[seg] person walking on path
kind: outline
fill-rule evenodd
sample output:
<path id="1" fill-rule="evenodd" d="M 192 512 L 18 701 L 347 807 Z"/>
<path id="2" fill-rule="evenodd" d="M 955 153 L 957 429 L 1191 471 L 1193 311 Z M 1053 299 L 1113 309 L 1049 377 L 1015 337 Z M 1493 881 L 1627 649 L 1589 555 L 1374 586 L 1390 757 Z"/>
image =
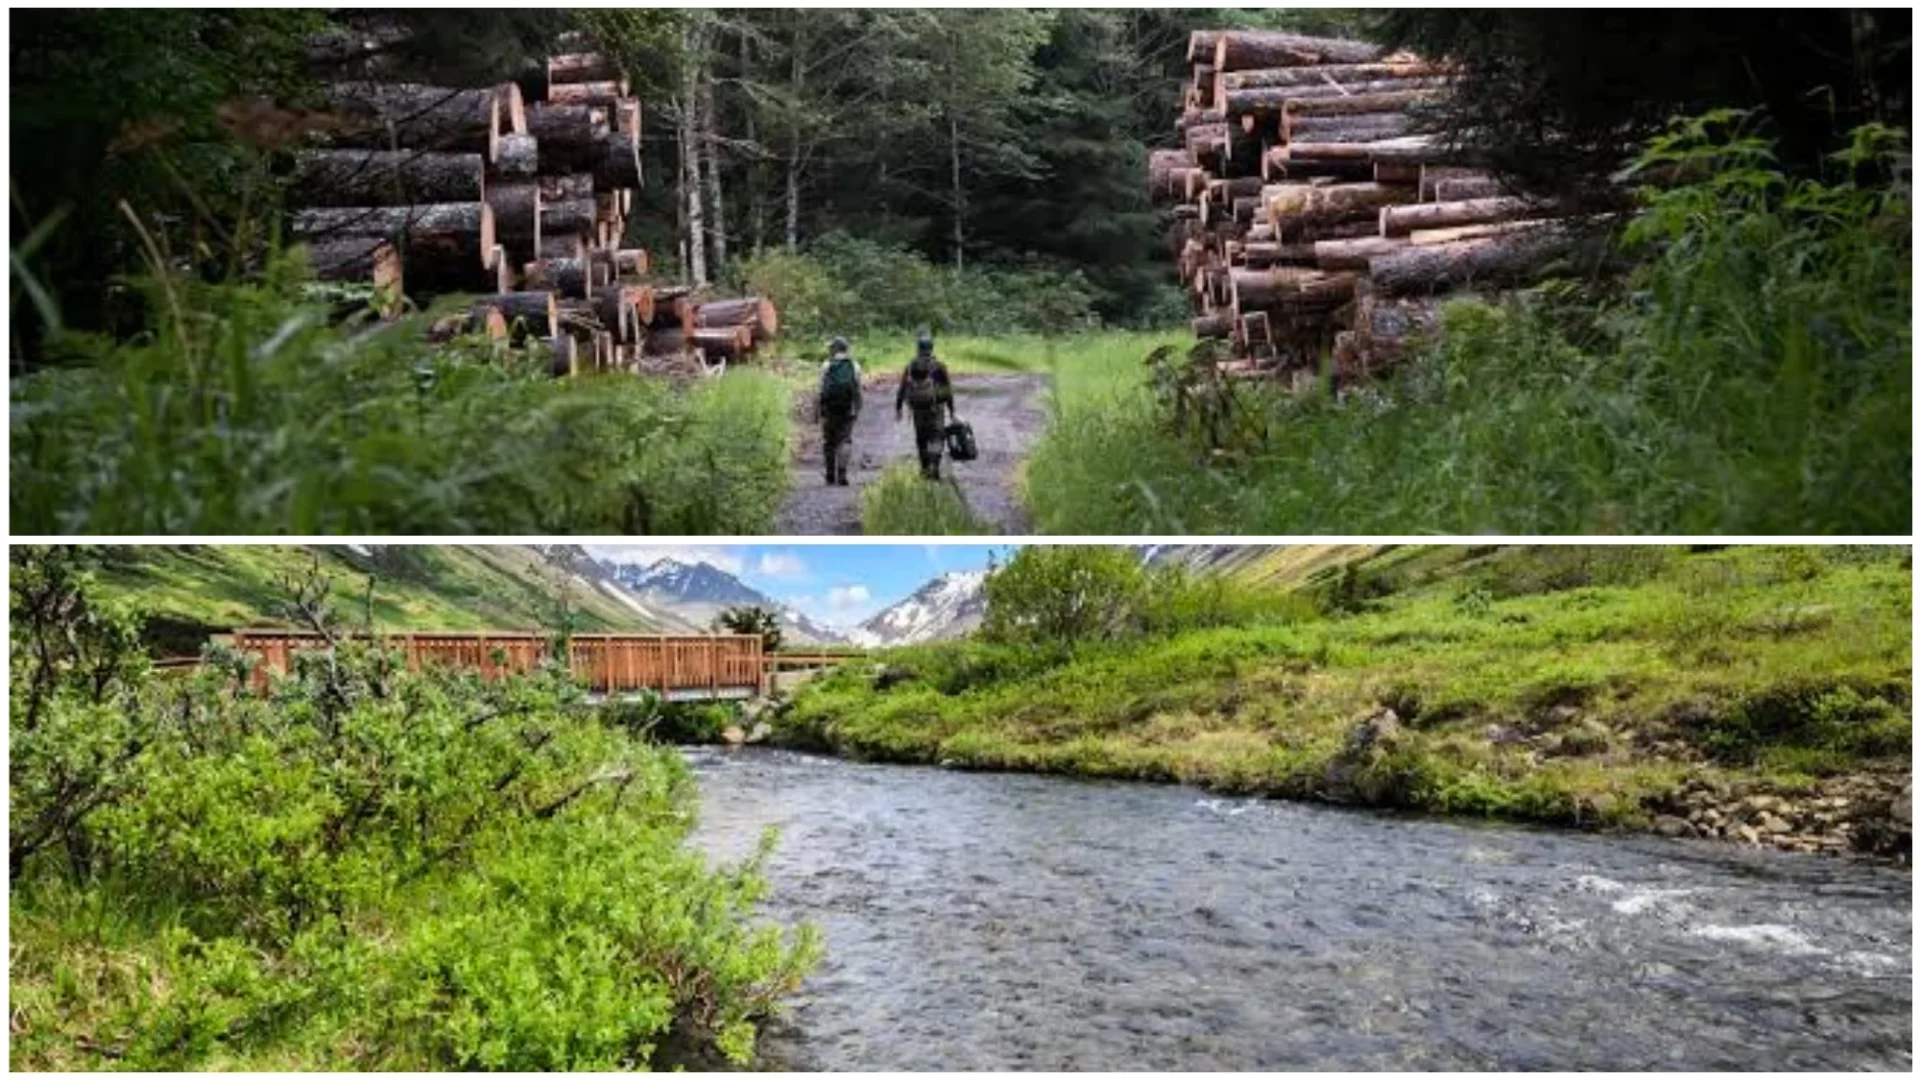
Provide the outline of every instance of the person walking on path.
<path id="1" fill-rule="evenodd" d="M 822 367 L 817 402 L 822 431 L 822 446 L 827 485 L 848 486 L 851 434 L 862 404 L 862 388 L 860 367 L 850 354 L 849 344 L 844 337 L 836 337 L 831 341 L 829 358 Z"/>
<path id="2" fill-rule="evenodd" d="M 934 356 L 932 334 L 923 332 L 919 335 L 916 354 L 903 375 L 896 397 L 896 423 L 901 419 L 904 410 L 911 410 L 922 477 L 937 481 L 940 477 L 940 464 L 944 451 L 945 429 L 941 419 L 941 409 L 944 404 L 947 420 L 953 420 L 955 411 L 951 381 L 946 366 Z"/>

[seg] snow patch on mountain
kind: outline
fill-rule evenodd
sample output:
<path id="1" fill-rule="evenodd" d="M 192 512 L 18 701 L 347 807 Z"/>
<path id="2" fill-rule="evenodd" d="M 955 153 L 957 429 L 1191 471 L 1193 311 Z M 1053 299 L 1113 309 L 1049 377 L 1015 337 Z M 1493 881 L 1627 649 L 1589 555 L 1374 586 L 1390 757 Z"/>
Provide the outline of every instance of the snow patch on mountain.
<path id="1" fill-rule="evenodd" d="M 903 600 L 885 609 L 847 633 L 848 640 L 864 647 L 892 646 L 954 639 L 968 635 L 980 625 L 985 613 L 984 585 L 987 571 L 950 572 L 934 579 Z"/>

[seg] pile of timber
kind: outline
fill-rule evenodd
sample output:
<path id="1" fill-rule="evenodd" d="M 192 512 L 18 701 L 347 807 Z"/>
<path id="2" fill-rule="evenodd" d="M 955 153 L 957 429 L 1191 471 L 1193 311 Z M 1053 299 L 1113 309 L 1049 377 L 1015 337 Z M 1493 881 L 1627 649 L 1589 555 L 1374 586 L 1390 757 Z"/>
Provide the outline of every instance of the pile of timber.
<path id="1" fill-rule="evenodd" d="M 1147 172 L 1152 201 L 1172 212 L 1168 247 L 1191 298 L 1195 336 L 1227 342 L 1229 375 L 1276 378 L 1317 373 L 1330 353 L 1337 376 L 1377 374 L 1407 356 L 1415 339 L 1436 329 L 1439 299 L 1452 292 L 1527 284 L 1564 254 L 1574 232 L 1550 204 L 1514 193 L 1423 125 L 1422 111 L 1441 101 L 1456 75 L 1450 66 L 1362 42 L 1261 31 L 1195 31 L 1187 49 L 1190 75 L 1176 127 L 1177 147 L 1152 151 Z"/>
<path id="2" fill-rule="evenodd" d="M 323 279 L 371 283 L 385 311 L 398 311 L 398 298 L 450 292 L 485 292 L 459 327 L 517 343 L 539 342 L 558 376 L 590 370 L 654 371 L 690 359 L 712 372 L 749 355 L 778 332 L 778 312 L 762 298 L 707 300 L 651 276 L 647 251 L 620 246 L 643 174 L 639 155 L 641 110 L 620 70 L 600 53 L 576 52 L 548 57 L 543 77 L 479 88 L 453 88 L 383 80 L 386 72 L 326 87 L 326 106 L 333 121 L 315 145 L 293 152 L 288 184 L 293 236 L 309 245 L 314 268 Z"/>

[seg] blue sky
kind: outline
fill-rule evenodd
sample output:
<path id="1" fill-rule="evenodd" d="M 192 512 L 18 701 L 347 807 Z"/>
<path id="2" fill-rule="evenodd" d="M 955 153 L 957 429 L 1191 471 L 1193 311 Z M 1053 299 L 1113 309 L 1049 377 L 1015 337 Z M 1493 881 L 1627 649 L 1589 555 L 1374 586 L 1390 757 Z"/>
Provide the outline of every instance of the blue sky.
<path id="1" fill-rule="evenodd" d="M 811 545 L 718 544 L 698 546 L 633 544 L 629 545 L 589 545 L 588 550 L 600 561 L 646 564 L 668 557 L 685 562 L 704 561 L 734 575 L 761 592 L 825 624 L 850 627 L 903 598 L 942 572 L 984 569 L 991 552 L 1010 550 L 1006 544 L 880 545 L 851 544 Z"/>

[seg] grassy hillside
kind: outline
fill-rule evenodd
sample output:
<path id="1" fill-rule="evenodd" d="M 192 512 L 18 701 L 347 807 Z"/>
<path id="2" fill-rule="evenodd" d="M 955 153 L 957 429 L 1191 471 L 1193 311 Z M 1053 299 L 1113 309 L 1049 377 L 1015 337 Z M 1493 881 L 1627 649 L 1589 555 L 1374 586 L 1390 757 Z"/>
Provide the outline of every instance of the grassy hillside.
<path id="1" fill-rule="evenodd" d="M 1196 782 L 1223 789 L 1550 821 L 1645 824 L 1692 779 L 1807 791 L 1833 776 L 1910 773 L 1911 554 L 1900 548 L 1415 548 L 1340 550 L 1322 546 L 1263 550 L 1221 569 L 1248 588 L 1298 593 L 1312 602 L 1279 606 L 1263 621 L 1084 648 L 1063 661 L 981 641 L 898 650 L 872 663 L 847 667 L 803 690 L 781 719 L 786 739 L 881 759 Z"/>
<path id="2" fill-rule="evenodd" d="M 335 602 L 358 617 L 372 578 L 372 613 L 381 629 L 499 629 L 534 630 L 554 624 L 564 573 L 534 548 L 520 546 L 441 545 L 370 547 L 266 545 L 262 546 L 120 546 L 100 548 L 99 579 L 108 594 L 134 597 L 164 631 L 172 623 L 176 635 L 190 638 L 196 627 L 219 631 L 242 625 L 284 625 L 285 580 L 308 567 L 316 556 L 332 583 Z M 579 629 L 593 631 L 668 629 L 597 587 L 575 581 L 567 597 Z"/>

